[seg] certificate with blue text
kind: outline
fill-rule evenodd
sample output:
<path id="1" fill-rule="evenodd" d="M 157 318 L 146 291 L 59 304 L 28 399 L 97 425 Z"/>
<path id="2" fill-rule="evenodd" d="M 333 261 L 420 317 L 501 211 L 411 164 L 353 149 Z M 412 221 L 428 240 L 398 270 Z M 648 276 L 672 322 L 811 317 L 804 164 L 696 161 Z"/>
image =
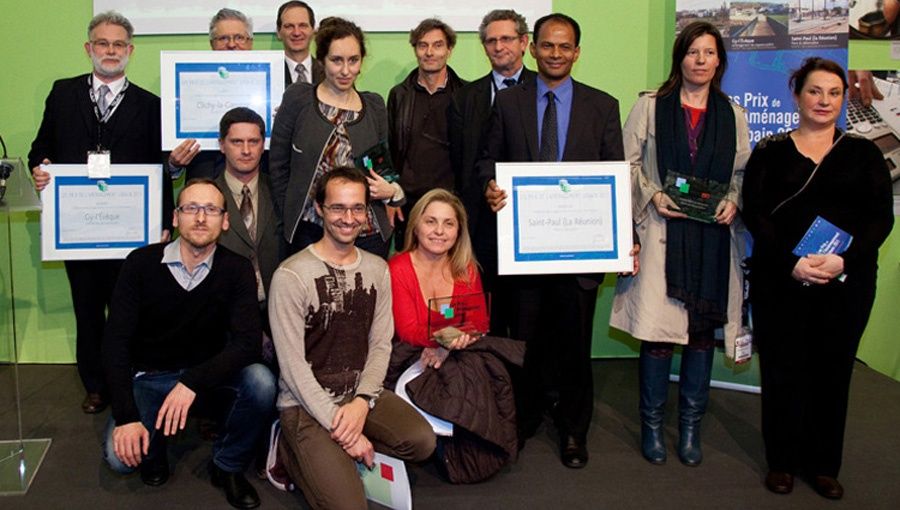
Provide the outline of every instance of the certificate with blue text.
<path id="1" fill-rule="evenodd" d="M 211 51 L 160 51 L 161 103 L 162 138 L 164 150 L 171 150 L 184 140 L 192 138 L 197 140 L 203 150 L 218 150 L 219 122 L 223 114 L 235 107 L 246 107 L 252 109 L 262 117 L 266 125 L 265 142 L 268 148 L 274 114 L 282 98 L 284 87 L 284 56 L 282 51 Z"/>
<path id="2" fill-rule="evenodd" d="M 135 248 L 159 241 L 161 233 L 162 170 L 160 165 L 111 165 L 111 177 L 98 179 L 88 177 L 87 165 L 46 165 L 42 167 L 51 174 L 50 184 L 40 193 L 43 206 L 41 218 L 41 248 L 43 261 L 103 259 L 122 259 Z"/>
<path id="3" fill-rule="evenodd" d="M 496 163 L 496 182 L 507 194 L 507 205 L 498 212 L 498 269 L 500 275 L 622 272 L 632 271 L 633 261 L 629 254 L 633 246 L 630 165 L 626 162 Z"/>

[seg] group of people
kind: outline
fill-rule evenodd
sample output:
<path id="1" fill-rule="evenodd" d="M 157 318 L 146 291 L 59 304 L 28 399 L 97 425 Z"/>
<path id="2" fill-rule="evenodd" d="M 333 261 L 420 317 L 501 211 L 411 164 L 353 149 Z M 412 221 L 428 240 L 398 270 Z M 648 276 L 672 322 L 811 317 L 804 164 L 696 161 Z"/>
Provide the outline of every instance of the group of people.
<path id="1" fill-rule="evenodd" d="M 318 23 L 308 3 L 292 0 L 277 9 L 277 35 L 285 49 L 285 90 L 266 153 L 264 121 L 248 107 L 231 109 L 220 119 L 219 151 L 201 151 L 195 139 L 161 152 L 159 99 L 124 77 L 134 34 L 129 20 L 113 11 L 96 15 L 87 28 L 92 73 L 55 82 L 28 160 L 38 190 L 48 186 L 50 163 L 84 163 L 90 152 L 107 153 L 112 163 L 163 163 L 163 238 L 120 261 L 66 261 L 77 325 L 77 362 L 87 394 L 81 408 L 91 414 L 112 406 L 102 454 L 116 472 L 135 471 L 147 485 L 162 485 L 170 476 L 165 440 L 184 428 L 188 415 L 210 415 L 220 427 L 209 466 L 212 480 L 237 509 L 259 506 L 259 496 L 242 473 L 250 466 L 273 419 L 280 418 L 280 440 L 272 446 L 286 473 L 315 508 L 361 508 L 366 504 L 355 463 L 372 464 L 375 450 L 417 463 L 437 454 L 454 482 L 481 480 L 500 470 L 550 416 L 559 433 L 560 461 L 570 469 L 588 463 L 587 439 L 594 406 L 591 349 L 595 304 L 603 274 L 499 276 L 497 266 L 495 213 L 507 205 L 508 193 L 494 182 L 495 162 L 629 161 L 633 172 L 634 270 L 618 278 L 610 324 L 642 341 L 639 366 L 641 453 L 652 464 L 666 462 L 665 415 L 671 359 L 680 344 L 678 458 L 689 467 L 702 463 L 700 424 L 706 409 L 718 330 L 730 348 L 747 324 L 744 282 L 746 231 L 754 237 L 750 274 L 754 335 L 762 371 L 763 432 L 769 470 L 764 484 L 775 493 L 789 493 L 796 475 L 808 475 L 819 494 L 836 499 L 849 384 L 854 356 L 874 298 L 877 250 L 893 226 L 890 177 L 877 146 L 835 127 L 848 86 L 842 68 L 826 59 L 810 58 L 790 78 L 801 121 L 797 129 L 762 141 L 751 154 L 745 114 L 719 88 L 728 62 L 721 34 L 709 23 L 691 23 L 676 36 L 670 75 L 660 88 L 640 95 L 622 129 L 617 99 L 570 77 L 580 53 L 580 26 L 566 14 L 553 13 L 535 21 L 531 43 L 526 19 L 512 10 L 490 11 L 478 31 L 492 71 L 468 84 L 447 65 L 457 34 L 442 20 L 427 18 L 409 33 L 418 66 L 383 98 L 355 87 L 366 53 L 365 35 L 356 23 L 332 16 Z M 724 191 L 707 223 L 689 218 L 666 190 L 676 178 L 713 183 Z M 252 22 L 238 10 L 221 9 L 209 23 L 212 50 L 252 50 Z M 792 250 L 818 215 L 854 235 L 844 254 L 792 254 Z M 417 405 L 456 424 L 454 438 L 438 441 L 424 416 L 390 390 L 398 374 L 415 363 L 423 373 L 410 388 Z M 436 329 L 465 296 L 472 331 Z M 369 154 L 389 154 L 396 180 L 360 163 Z M 172 180 L 185 174 L 185 184 L 173 203 Z M 536 72 L 523 67 L 526 50 L 538 64 Z M 477 393 L 457 381 L 485 380 Z M 460 459 L 481 459 L 488 467 L 477 469 Z"/>

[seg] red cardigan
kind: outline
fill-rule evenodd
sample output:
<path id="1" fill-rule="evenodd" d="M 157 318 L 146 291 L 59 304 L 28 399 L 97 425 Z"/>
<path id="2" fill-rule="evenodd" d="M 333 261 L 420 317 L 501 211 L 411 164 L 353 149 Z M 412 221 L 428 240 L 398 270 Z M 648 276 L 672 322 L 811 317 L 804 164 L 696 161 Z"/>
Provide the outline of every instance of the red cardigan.
<path id="1" fill-rule="evenodd" d="M 402 341 L 412 345 L 424 347 L 438 347 L 437 343 L 428 336 L 428 315 L 431 314 L 433 329 L 439 329 L 441 322 L 450 323 L 458 322 L 459 318 L 447 320 L 439 312 L 428 309 L 427 302 L 422 294 L 409 252 L 404 252 L 395 256 L 389 261 L 392 289 L 393 311 L 396 336 Z M 480 277 L 474 266 L 469 267 L 469 284 L 459 280 L 454 283 L 453 296 L 475 293 L 483 294 L 477 307 L 467 319 L 481 332 L 488 332 L 489 322 Z"/>

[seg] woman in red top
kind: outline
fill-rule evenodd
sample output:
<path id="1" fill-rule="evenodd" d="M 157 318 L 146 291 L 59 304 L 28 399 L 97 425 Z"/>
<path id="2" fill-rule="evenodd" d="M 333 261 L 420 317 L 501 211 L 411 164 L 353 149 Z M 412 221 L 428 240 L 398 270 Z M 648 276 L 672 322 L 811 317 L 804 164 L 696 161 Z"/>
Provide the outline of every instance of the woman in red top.
<path id="1" fill-rule="evenodd" d="M 389 261 L 392 284 L 393 309 L 396 334 L 400 341 L 416 346 L 424 347 L 421 358 L 424 365 L 438 368 L 452 349 L 465 349 L 488 330 L 489 320 L 481 283 L 468 232 L 466 213 L 459 198 L 444 189 L 434 189 L 423 196 L 413 208 L 410 214 L 403 251 Z M 439 331 L 442 325 L 453 325 L 466 332 L 452 341 L 447 348 L 441 347 L 429 333 L 429 315 L 433 331 Z M 454 296 L 451 300 L 433 299 Z"/>

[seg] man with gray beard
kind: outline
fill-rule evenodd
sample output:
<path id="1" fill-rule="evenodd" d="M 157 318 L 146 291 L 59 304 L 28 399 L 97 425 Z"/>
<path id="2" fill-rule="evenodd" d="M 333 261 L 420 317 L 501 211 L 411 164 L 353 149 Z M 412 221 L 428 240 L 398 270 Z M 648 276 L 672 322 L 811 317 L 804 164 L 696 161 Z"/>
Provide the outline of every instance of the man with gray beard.
<path id="1" fill-rule="evenodd" d="M 49 183 L 51 176 L 42 166 L 50 163 L 86 164 L 89 152 L 108 153 L 111 164 L 137 163 L 158 164 L 161 159 L 160 101 L 157 96 L 128 81 L 125 75 L 125 68 L 134 49 L 132 42 L 133 28 L 128 19 L 118 13 L 111 11 L 96 15 L 90 22 L 84 48 L 94 67 L 92 73 L 56 81 L 46 100 L 42 122 L 28 156 L 36 188 L 40 191 Z M 80 261 L 66 261 L 65 266 L 70 285 L 76 324 L 76 358 L 80 376 L 87 394 L 82 404 L 84 413 L 98 413 L 107 406 L 108 394 L 101 367 L 100 350 L 106 319 L 106 312 L 121 265 L 120 260 L 84 260 Z M 167 240 L 171 229 L 173 203 L 171 179 L 164 175 L 162 218 L 163 240 Z"/>

